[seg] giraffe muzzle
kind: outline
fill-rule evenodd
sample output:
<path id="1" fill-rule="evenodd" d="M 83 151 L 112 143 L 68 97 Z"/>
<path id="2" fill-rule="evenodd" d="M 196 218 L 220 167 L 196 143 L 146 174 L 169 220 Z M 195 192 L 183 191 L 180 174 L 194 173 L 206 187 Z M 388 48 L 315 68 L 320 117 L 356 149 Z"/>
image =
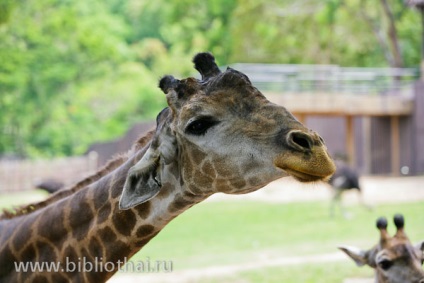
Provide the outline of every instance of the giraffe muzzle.
<path id="1" fill-rule="evenodd" d="M 321 137 L 315 133 L 311 133 L 298 130 L 293 130 L 288 133 L 286 139 L 287 149 L 274 160 L 274 165 L 283 170 L 296 179 L 302 182 L 310 182 L 322 180 L 327 181 L 334 173 L 336 168 L 334 162 L 327 152 L 327 149 Z"/>

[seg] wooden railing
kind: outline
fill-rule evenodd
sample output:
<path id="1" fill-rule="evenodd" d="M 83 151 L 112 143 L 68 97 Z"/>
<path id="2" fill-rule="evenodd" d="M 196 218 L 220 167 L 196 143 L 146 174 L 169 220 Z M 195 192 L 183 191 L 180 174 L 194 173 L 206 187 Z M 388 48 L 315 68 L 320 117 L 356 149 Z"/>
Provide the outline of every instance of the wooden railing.
<path id="1" fill-rule="evenodd" d="M 66 185 L 71 184 L 90 174 L 94 173 L 97 168 L 97 154 L 93 153 L 86 156 L 59 158 L 48 160 L 4 160 L 0 161 L 0 193 L 22 191 L 34 189 L 37 182 L 49 179 L 53 179 L 62 182 Z"/>
<path id="2" fill-rule="evenodd" d="M 335 65 L 295 65 L 273 64 L 249 64 L 239 63 L 230 66 L 244 73 L 248 76 L 254 85 L 262 91 L 280 93 L 314 93 L 359 94 L 402 95 L 411 95 L 411 86 L 418 77 L 418 70 L 413 68 L 362 68 L 342 67 Z"/>

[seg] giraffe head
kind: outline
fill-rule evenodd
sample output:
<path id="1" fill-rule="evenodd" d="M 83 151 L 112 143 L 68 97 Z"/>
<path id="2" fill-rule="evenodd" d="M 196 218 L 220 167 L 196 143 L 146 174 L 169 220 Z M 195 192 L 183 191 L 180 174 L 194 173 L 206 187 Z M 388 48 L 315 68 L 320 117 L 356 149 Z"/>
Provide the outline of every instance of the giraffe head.
<path id="1" fill-rule="evenodd" d="M 376 281 L 380 283 L 424 283 L 424 270 L 421 268 L 424 261 L 424 240 L 414 246 L 410 242 L 404 230 L 404 219 L 402 215 L 398 214 L 394 216 L 394 222 L 397 229 L 396 234 L 391 238 L 387 231 L 387 221 L 383 216 L 377 220 L 377 227 L 380 232 L 380 239 L 378 244 L 374 247 L 366 251 L 351 247 L 344 246 L 339 248 L 355 261 L 358 266 L 367 265 L 375 269 L 376 277 Z"/>
<path id="2" fill-rule="evenodd" d="M 208 195 L 218 192 L 237 194 L 251 192 L 278 178 L 289 175 L 303 182 L 326 180 L 334 173 L 335 167 L 320 136 L 306 128 L 300 123 L 283 107 L 270 103 L 259 90 L 254 87 L 247 76 L 229 67 L 222 73 L 215 63 L 214 57 L 208 53 L 198 53 L 193 60 L 196 69 L 201 73 L 201 79 L 189 78 L 180 80 L 170 76 L 163 77 L 159 83 L 159 87 L 166 95 L 168 106 L 158 115 L 156 132 L 148 150 L 141 160 L 129 172 L 120 202 L 121 209 L 127 209 L 150 199 L 164 189 L 166 183 L 178 184 L 193 194 Z"/>

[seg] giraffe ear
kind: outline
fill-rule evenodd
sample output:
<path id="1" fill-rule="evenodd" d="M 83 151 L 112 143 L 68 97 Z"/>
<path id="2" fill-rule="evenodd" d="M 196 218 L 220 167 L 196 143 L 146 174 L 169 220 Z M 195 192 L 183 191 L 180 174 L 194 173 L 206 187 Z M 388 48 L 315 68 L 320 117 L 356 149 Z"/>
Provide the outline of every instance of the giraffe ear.
<path id="1" fill-rule="evenodd" d="M 140 161 L 130 169 L 127 177 L 119 203 L 119 209 L 124 210 L 129 209 L 139 204 L 146 202 L 156 196 L 159 192 L 161 188 L 161 183 L 158 175 L 160 160 L 159 154 L 150 148 L 149 148 L 146 153 Z"/>
<path id="2" fill-rule="evenodd" d="M 167 110 L 160 113 L 157 119 L 157 126 L 156 133 L 148 149 L 142 158 L 129 170 L 119 203 L 119 208 L 122 210 L 129 209 L 135 206 L 148 201 L 153 198 L 159 193 L 162 186 L 162 170 L 164 164 L 168 164 L 174 161 L 176 156 L 176 138 L 172 135 L 168 124 L 170 112 L 168 108 L 166 108 Z"/>
<path id="3" fill-rule="evenodd" d="M 422 262 L 424 262 L 424 240 L 421 241 L 415 244 L 415 246 L 414 246 L 418 253 L 418 255 Z"/>
<path id="4" fill-rule="evenodd" d="M 366 264 L 370 265 L 370 263 L 368 261 L 368 252 L 355 247 L 347 246 L 340 246 L 338 248 L 348 255 L 357 265 L 358 266 L 362 266 Z"/>

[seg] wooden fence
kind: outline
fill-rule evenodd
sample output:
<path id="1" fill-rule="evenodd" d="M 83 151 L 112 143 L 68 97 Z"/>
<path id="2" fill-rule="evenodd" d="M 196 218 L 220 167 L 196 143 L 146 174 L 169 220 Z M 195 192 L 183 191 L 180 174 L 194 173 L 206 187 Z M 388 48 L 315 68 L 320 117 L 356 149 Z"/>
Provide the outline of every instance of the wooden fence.
<path id="1" fill-rule="evenodd" d="M 49 179 L 53 179 L 62 182 L 66 185 L 69 185 L 80 180 L 86 176 L 95 172 L 97 168 L 97 153 L 90 153 L 85 156 L 58 158 L 50 160 L 14 160 L 0 161 L 0 193 L 31 190 L 35 188 L 35 184 L 38 182 Z"/>

